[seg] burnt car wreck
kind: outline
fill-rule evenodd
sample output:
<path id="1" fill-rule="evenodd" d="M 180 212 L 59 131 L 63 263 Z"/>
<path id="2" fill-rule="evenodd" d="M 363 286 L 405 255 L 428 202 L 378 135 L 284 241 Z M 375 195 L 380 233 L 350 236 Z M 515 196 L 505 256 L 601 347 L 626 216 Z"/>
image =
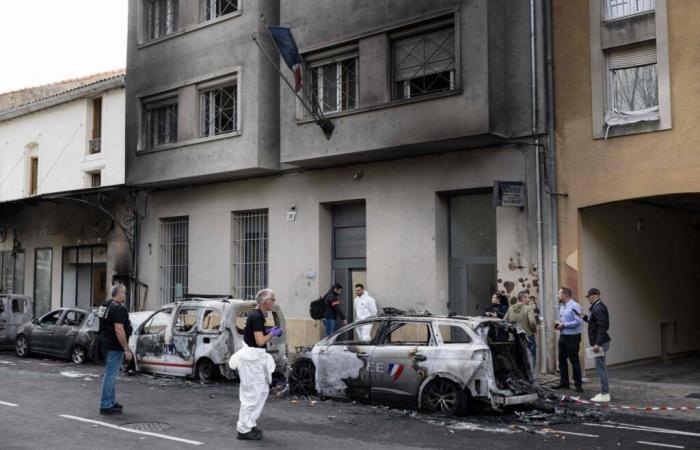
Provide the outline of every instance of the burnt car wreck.
<path id="1" fill-rule="evenodd" d="M 535 402 L 538 398 L 531 360 L 524 331 L 514 323 L 497 319 L 455 316 L 449 317 L 399 315 L 369 318 L 348 325 L 310 348 L 303 349 L 291 362 L 288 374 L 289 392 L 293 395 L 309 395 L 315 393 L 323 396 L 414 407 L 432 412 L 461 415 L 467 412 L 468 407 L 483 404 L 500 411 L 504 406 Z M 361 341 L 358 331 L 362 327 L 371 330 L 369 341 Z"/>

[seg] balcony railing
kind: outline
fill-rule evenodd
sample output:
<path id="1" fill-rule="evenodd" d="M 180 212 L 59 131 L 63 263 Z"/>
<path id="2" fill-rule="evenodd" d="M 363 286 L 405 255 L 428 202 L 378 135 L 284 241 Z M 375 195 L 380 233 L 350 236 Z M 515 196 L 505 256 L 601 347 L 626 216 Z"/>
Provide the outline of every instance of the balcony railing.
<path id="1" fill-rule="evenodd" d="M 93 139 L 89 140 L 89 154 L 101 153 L 101 140 L 102 139 L 98 138 L 97 139 Z"/>
<path id="2" fill-rule="evenodd" d="M 606 0 L 607 5 L 606 18 L 609 20 L 616 19 L 641 13 L 655 10 L 655 0 Z"/>

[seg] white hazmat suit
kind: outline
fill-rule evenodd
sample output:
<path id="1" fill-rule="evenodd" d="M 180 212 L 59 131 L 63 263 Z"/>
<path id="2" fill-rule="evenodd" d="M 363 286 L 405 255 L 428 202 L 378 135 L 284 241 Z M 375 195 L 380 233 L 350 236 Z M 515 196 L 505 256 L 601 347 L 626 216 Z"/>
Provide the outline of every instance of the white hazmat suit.
<path id="1" fill-rule="evenodd" d="M 269 386 L 272 380 L 272 374 L 275 369 L 275 363 L 271 355 L 267 353 L 265 348 L 254 348 L 245 345 L 231 357 L 229 363 L 230 368 L 237 371 L 240 380 L 239 389 L 240 410 L 237 425 L 237 432 L 244 434 L 250 432 L 252 428 L 257 426 L 257 420 L 261 414 L 269 392 Z"/>
<path id="2" fill-rule="evenodd" d="M 354 303 L 355 315 L 358 320 L 364 319 L 372 316 L 376 316 L 377 312 L 377 308 L 375 299 L 371 297 L 367 291 L 365 290 L 361 296 L 356 296 L 354 299 Z M 357 328 L 358 338 L 365 343 L 371 340 L 371 333 L 372 325 L 366 325 Z"/>

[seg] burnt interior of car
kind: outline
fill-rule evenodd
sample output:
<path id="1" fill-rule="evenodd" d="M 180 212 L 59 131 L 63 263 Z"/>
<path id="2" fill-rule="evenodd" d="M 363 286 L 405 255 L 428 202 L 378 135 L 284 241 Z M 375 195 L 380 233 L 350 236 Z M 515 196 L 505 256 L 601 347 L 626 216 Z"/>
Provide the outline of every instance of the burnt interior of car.
<path id="1" fill-rule="evenodd" d="M 494 376 L 499 389 L 509 389 L 517 393 L 529 392 L 532 381 L 528 351 L 524 335 L 518 334 L 515 327 L 502 322 L 491 322 L 488 326 L 488 344 L 492 352 Z"/>

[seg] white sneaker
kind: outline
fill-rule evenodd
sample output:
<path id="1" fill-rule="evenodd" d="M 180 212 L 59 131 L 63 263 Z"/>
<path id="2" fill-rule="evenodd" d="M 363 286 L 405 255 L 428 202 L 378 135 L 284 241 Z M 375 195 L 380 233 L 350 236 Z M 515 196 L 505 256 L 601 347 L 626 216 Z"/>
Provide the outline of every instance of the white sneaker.
<path id="1" fill-rule="evenodd" d="M 604 393 L 600 393 L 590 399 L 592 402 L 605 403 L 610 402 L 611 398 L 609 393 L 603 394 Z"/>

